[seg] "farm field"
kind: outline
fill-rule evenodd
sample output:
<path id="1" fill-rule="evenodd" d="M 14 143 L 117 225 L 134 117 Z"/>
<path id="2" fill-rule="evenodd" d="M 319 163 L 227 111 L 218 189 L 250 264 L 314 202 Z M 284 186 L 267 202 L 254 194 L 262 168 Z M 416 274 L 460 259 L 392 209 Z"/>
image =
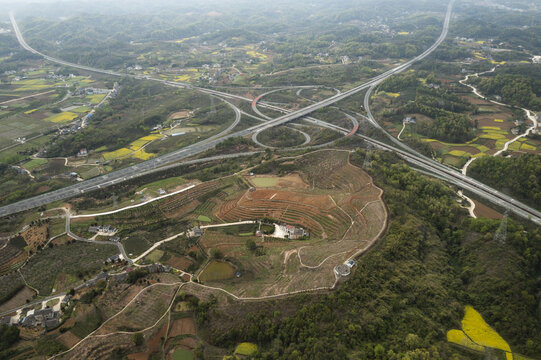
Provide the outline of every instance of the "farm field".
<path id="1" fill-rule="evenodd" d="M 205 230 L 196 247 L 194 239 L 180 236 L 154 250 L 142 262 L 149 263 L 159 261 L 183 270 L 195 270 L 203 264 L 207 264 L 196 273 L 202 282 L 223 288 L 240 296 L 255 296 L 279 294 L 288 291 L 306 290 L 318 287 L 331 287 L 335 282 L 334 267 L 361 253 L 371 246 L 386 227 L 387 213 L 380 189 L 373 185 L 370 177 L 360 169 L 349 162 L 349 151 L 329 151 L 309 153 L 287 164 L 288 168 L 297 170 L 281 177 L 273 174 L 225 178 L 200 184 L 184 192 L 132 209 L 113 214 L 88 218 L 72 219 L 71 230 L 80 236 L 91 237 L 87 230 L 90 223 L 109 224 L 119 229 L 118 234 L 129 256 L 134 258 L 148 249 L 154 243 L 185 231 L 198 224 L 228 223 L 246 220 L 271 219 L 272 222 L 302 227 L 310 234 L 306 239 L 284 239 L 256 236 L 257 224 L 218 228 Z M 176 185 L 179 178 L 174 181 L 162 181 L 152 184 L 152 189 Z M 218 251 L 223 257 L 209 262 L 202 259 Z M 264 188 L 255 185 L 262 180 Z"/>
<path id="2" fill-rule="evenodd" d="M 199 243 L 206 249 L 218 249 L 224 254 L 224 258 L 234 263 L 242 276 L 221 281 L 202 278 L 205 272 L 200 275 L 201 279 L 214 286 L 220 286 L 240 296 L 260 296 L 333 285 L 335 280 L 333 267 L 369 247 L 384 228 L 387 214 L 383 202 L 380 198 L 381 190 L 372 185 L 369 176 L 348 162 L 348 152 L 329 151 L 324 154 L 312 153 L 295 160 L 296 173 L 288 175 L 285 179 L 271 175 L 247 177 L 255 186 L 257 179 L 262 179 L 269 187 L 247 190 L 231 195 L 228 200 L 215 208 L 213 216 L 226 222 L 267 218 L 276 222 L 303 227 L 310 232 L 309 240 L 294 240 L 250 237 L 244 238 L 240 231 L 235 237 L 225 228 L 219 231 L 206 231 Z M 247 249 L 247 240 L 254 240 L 258 251 L 253 252 Z"/>
<path id="3" fill-rule="evenodd" d="M 234 277 L 235 272 L 233 267 L 229 263 L 220 261 L 212 260 L 204 269 L 199 276 L 199 279 L 204 282 L 209 281 L 216 281 L 229 279 Z"/>
<path id="4" fill-rule="evenodd" d="M 159 139 L 163 137 L 162 135 L 158 134 L 151 134 L 134 141 L 126 147 L 113 151 L 104 153 L 103 156 L 105 160 L 112 160 L 125 158 L 131 156 L 143 160 L 147 160 L 157 155 L 150 153 L 148 153 L 142 148 L 151 142 Z"/>
<path id="5" fill-rule="evenodd" d="M 158 284 L 147 288 L 137 297 L 137 301 L 131 304 L 121 313 L 113 319 L 108 322 L 99 330 L 98 334 L 102 334 L 129 329 L 129 331 L 138 331 L 146 328 L 157 322 L 164 314 L 168 308 L 172 298 L 178 289 L 178 285 Z"/>
<path id="6" fill-rule="evenodd" d="M 49 121 L 55 123 L 66 123 L 71 121 L 77 118 L 79 115 L 73 112 L 61 112 L 63 113 L 56 114 L 49 117 L 45 119 L 45 121 Z"/>
<path id="7" fill-rule="evenodd" d="M 449 143 L 422 135 L 416 130 L 419 124 L 431 124 L 434 120 L 427 116 L 420 114 L 407 114 L 402 117 L 415 117 L 418 124 L 409 124 L 405 126 L 400 139 L 417 139 L 427 143 L 435 154 L 436 158 L 446 164 L 460 169 L 470 158 L 475 157 L 489 156 L 504 148 L 505 143 L 515 138 L 518 128 L 515 121 L 517 114 L 508 107 L 497 105 L 469 94 L 461 97 L 463 101 L 477 107 L 477 111 L 464 113 L 474 125 L 474 138 L 464 143 Z M 508 146 L 509 154 L 530 153 L 541 153 L 541 142 L 533 138 L 522 138 Z M 385 121 L 384 125 L 393 136 L 397 136 L 402 128 L 402 124 L 396 116 L 392 121 Z M 373 101 L 378 107 L 383 103 L 390 107 L 389 95 L 378 93 Z M 525 126 L 530 126 L 531 122 L 527 121 Z M 527 127 L 523 126 L 520 131 L 524 131 Z"/>
<path id="8" fill-rule="evenodd" d="M 46 159 L 40 158 L 37 158 L 33 159 L 24 164 L 23 167 L 24 168 L 29 171 L 31 171 L 36 168 L 47 163 L 49 161 Z"/>
<path id="9" fill-rule="evenodd" d="M 238 355 L 246 356 L 250 356 L 257 352 L 258 348 L 257 344 L 249 343 L 245 342 L 238 345 L 235 350 L 235 354 Z"/>
<path id="10" fill-rule="evenodd" d="M 40 295 L 46 295 L 51 294 L 53 288 L 58 292 L 68 289 L 78 282 L 82 282 L 83 278 L 89 279 L 88 275 L 94 275 L 97 271 L 101 269 L 105 260 L 118 252 L 118 248 L 113 245 L 99 245 L 76 242 L 71 244 L 63 245 L 45 249 L 30 258 L 27 264 L 20 269 L 29 285 L 39 290 Z"/>
<path id="11" fill-rule="evenodd" d="M 504 353 L 506 359 L 509 360 L 516 358 L 507 342 L 489 325 L 485 321 L 481 315 L 472 306 L 465 306 L 465 313 L 461 323 L 462 330 L 458 330 L 454 329 L 447 332 L 447 341 L 456 344 L 478 352 L 485 352 L 486 349 L 494 349 L 499 350 Z"/>
<path id="12" fill-rule="evenodd" d="M 32 299 L 36 292 L 25 286 L 6 302 L 0 306 L 0 312 L 2 312 L 25 304 L 27 301 Z"/>
<path id="13" fill-rule="evenodd" d="M 190 360 L 194 359 L 194 355 L 193 352 L 190 351 L 185 349 L 179 348 L 181 349 L 177 349 L 173 352 L 172 357 L 173 360 Z"/>
<path id="14" fill-rule="evenodd" d="M 81 236 L 88 237 L 93 235 L 87 232 L 89 225 L 95 222 L 99 224 L 111 224 L 119 229 L 118 236 L 120 236 L 127 252 L 135 257 L 145 251 L 154 243 L 185 231 L 202 215 L 207 216 L 199 211 L 209 198 L 219 194 L 222 189 L 234 185 L 233 178 L 214 181 L 201 184 L 180 193 L 148 204 L 140 207 L 109 215 L 87 218 L 73 219 L 71 224 L 73 232 Z M 175 242 L 180 250 L 187 246 L 186 239 L 180 238 Z M 165 182 L 158 182 L 159 186 L 169 183 Z M 172 183 L 179 185 L 178 179 Z"/>
<path id="15" fill-rule="evenodd" d="M 274 177 L 256 177 L 251 179 L 251 182 L 257 187 L 272 187 L 276 185 L 278 181 L 278 178 Z"/>

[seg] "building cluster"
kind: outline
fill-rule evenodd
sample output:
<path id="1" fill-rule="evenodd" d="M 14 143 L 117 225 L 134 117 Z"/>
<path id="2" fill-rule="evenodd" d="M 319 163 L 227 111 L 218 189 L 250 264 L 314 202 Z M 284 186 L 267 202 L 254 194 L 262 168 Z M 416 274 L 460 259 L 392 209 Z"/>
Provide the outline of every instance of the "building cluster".
<path id="1" fill-rule="evenodd" d="M 50 328 L 54 327 L 58 325 L 60 316 L 59 312 L 54 310 L 50 308 L 38 310 L 30 310 L 20 323 L 21 326 L 28 327 L 40 327 Z"/>
<path id="2" fill-rule="evenodd" d="M 32 309 L 28 310 L 24 316 L 20 315 L 12 316 L 5 316 L 0 319 L 0 325 L 7 325 L 20 326 L 30 328 L 44 328 L 48 329 L 56 327 L 59 324 L 62 313 L 61 308 L 69 303 L 71 296 L 66 294 L 62 299 L 59 305 L 52 308 Z"/>
<path id="3" fill-rule="evenodd" d="M 121 255 L 117 254 L 109 257 L 105 262 L 105 264 L 110 264 L 120 262 L 122 259 Z"/>
<path id="4" fill-rule="evenodd" d="M 59 135 L 66 135 L 78 132 L 82 127 L 82 121 L 80 118 L 73 123 L 68 126 L 59 129 Z"/>
<path id="5" fill-rule="evenodd" d="M 98 226 L 91 226 L 88 228 L 88 232 L 93 233 L 113 234 L 117 232 L 119 230 L 111 225 L 100 225 Z"/>
<path id="6" fill-rule="evenodd" d="M 293 240 L 310 237 L 309 236 L 309 232 L 308 232 L 304 229 L 300 227 L 296 227 L 292 225 L 279 225 L 281 231 L 285 233 L 285 237 Z"/>
<path id="7" fill-rule="evenodd" d="M 28 328 L 42 328 L 46 330 L 56 328 L 60 323 L 63 313 L 62 309 L 69 305 L 71 297 L 69 294 L 54 297 L 60 301 L 51 308 L 44 305 L 42 309 L 28 309 L 36 304 L 29 304 L 26 309 L 18 310 L 16 315 L 6 315 L 0 319 L 0 325 L 22 326 Z M 100 280 L 107 281 L 109 280 L 115 283 L 120 283 L 126 281 L 130 272 L 136 268 L 129 268 L 122 272 L 115 274 L 111 274 L 107 272 L 101 272 L 93 278 L 75 287 L 73 291 L 78 291 L 85 288 L 96 285 Z M 172 271 L 171 266 L 158 263 L 154 263 L 146 266 L 138 267 L 144 269 L 150 274 L 168 272 Z M 114 255 L 109 258 L 106 263 L 114 262 L 122 260 L 122 255 Z"/>
<path id="8" fill-rule="evenodd" d="M 54 72 L 50 72 L 47 76 L 47 78 L 58 81 L 62 81 L 67 78 L 69 78 L 70 79 L 75 77 L 75 75 L 74 74 L 70 74 L 67 77 L 63 75 L 55 74 Z"/>
<path id="9" fill-rule="evenodd" d="M 90 87 L 86 87 L 88 88 L 80 88 L 76 90 L 75 95 L 83 96 L 86 95 L 107 94 L 108 94 L 110 90 L 109 89 L 105 89 Z"/>
<path id="10" fill-rule="evenodd" d="M 197 237 L 201 237 L 203 234 L 203 230 L 199 227 L 195 227 L 187 231 L 187 236 L 191 238 Z"/>

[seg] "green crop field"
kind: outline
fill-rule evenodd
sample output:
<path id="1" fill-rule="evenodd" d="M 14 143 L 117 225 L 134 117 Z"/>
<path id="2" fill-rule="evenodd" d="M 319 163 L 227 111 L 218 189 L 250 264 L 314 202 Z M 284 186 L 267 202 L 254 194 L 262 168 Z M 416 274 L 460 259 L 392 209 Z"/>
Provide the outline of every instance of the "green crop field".
<path id="1" fill-rule="evenodd" d="M 198 221 L 205 222 L 211 222 L 211 219 L 208 217 L 203 215 L 199 215 L 198 217 Z"/>
<path id="2" fill-rule="evenodd" d="M 194 355 L 191 351 L 180 348 L 178 349 L 176 349 L 172 355 L 173 360 L 192 360 L 194 359 Z"/>
<path id="3" fill-rule="evenodd" d="M 31 171 L 36 168 L 42 165 L 47 163 L 48 161 L 47 159 L 39 158 L 35 158 L 37 159 L 33 159 L 23 165 L 23 169 L 24 168 L 29 171 Z"/>
<path id="4" fill-rule="evenodd" d="M 249 180 L 257 187 L 271 187 L 276 186 L 278 179 L 275 177 L 256 177 Z"/>
<path id="5" fill-rule="evenodd" d="M 155 263 L 159 261 L 162 257 L 164 255 L 164 251 L 157 249 L 153 251 L 150 254 L 145 257 L 145 259 L 151 261 L 149 262 Z"/>
<path id="6" fill-rule="evenodd" d="M 228 263 L 219 261 L 212 260 L 207 266 L 199 276 L 200 280 L 205 281 L 212 281 L 229 279 L 233 277 L 235 272 L 234 268 Z"/>

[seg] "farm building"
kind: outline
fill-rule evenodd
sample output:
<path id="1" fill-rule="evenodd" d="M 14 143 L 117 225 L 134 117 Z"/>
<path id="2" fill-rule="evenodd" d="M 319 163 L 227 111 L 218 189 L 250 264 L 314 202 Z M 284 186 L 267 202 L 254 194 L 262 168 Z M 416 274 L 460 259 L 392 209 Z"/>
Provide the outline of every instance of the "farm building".
<path id="1" fill-rule="evenodd" d="M 413 117 L 407 117 L 403 119 L 403 123 L 406 124 L 414 124 L 416 123 L 416 119 Z"/>
<path id="2" fill-rule="evenodd" d="M 199 227 L 194 227 L 194 228 L 188 231 L 187 233 L 188 237 L 199 237 L 203 235 L 203 230 Z"/>
<path id="3" fill-rule="evenodd" d="M 119 262 L 121 260 L 120 255 L 116 254 L 118 255 L 114 255 L 108 258 L 105 262 L 106 264 Z"/>
<path id="4" fill-rule="evenodd" d="M 99 233 L 112 234 L 117 232 L 117 229 L 114 227 L 110 225 L 104 225 L 102 226 L 90 226 L 88 230 L 88 232 L 95 233 Z"/>
<path id="5" fill-rule="evenodd" d="M 59 321 L 59 312 L 49 308 L 44 309 L 31 311 L 22 319 L 21 325 L 27 327 L 36 327 L 40 326 L 45 327 L 53 327 L 57 325 Z"/>
<path id="6" fill-rule="evenodd" d="M 285 237 L 294 240 L 302 238 L 309 237 L 309 232 L 305 231 L 303 228 L 297 227 L 290 225 L 280 225 L 280 227 L 283 233 L 285 233 Z"/>

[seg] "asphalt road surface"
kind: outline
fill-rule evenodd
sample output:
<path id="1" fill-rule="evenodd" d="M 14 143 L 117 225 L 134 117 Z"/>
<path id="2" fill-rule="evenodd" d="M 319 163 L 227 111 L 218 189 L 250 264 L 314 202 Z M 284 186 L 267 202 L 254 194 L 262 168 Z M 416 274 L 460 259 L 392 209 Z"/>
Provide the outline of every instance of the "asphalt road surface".
<path id="1" fill-rule="evenodd" d="M 372 123 L 378 124 L 373 118 L 367 105 L 371 90 L 377 85 L 389 77 L 405 70 L 414 63 L 427 57 L 443 42 L 447 35 L 453 7 L 455 0 L 451 0 L 448 5 L 442 31 L 436 42 L 423 53 L 399 66 L 375 77 L 367 83 L 296 111 L 289 112 L 282 116 L 264 123 L 233 133 L 226 134 L 222 133 L 200 142 L 154 159 L 64 188 L 44 194 L 0 208 L 0 217 L 78 195 L 85 192 L 105 187 L 163 168 L 164 165 L 190 157 L 212 148 L 224 140 L 232 137 L 245 136 L 263 131 L 268 128 L 281 125 L 305 116 L 317 110 L 336 103 L 348 97 L 368 89 L 365 99 L 365 107 L 368 113 L 368 118 Z M 381 143 L 380 145 L 398 153 L 409 161 L 421 167 L 443 179 L 513 211 L 523 217 L 529 218 L 541 225 L 541 213 L 519 202 L 512 198 L 468 177 L 459 174 L 450 169 L 407 148 L 403 150 Z M 134 76 L 74 64 L 53 58 L 39 52 L 30 47 L 25 41 L 12 14 L 9 14 L 18 40 L 23 48 L 41 56 L 50 61 L 85 70 L 115 76 Z M 162 80 L 158 80 L 147 77 L 146 79 L 161 82 L 165 84 L 180 87 L 192 88 L 202 92 L 221 97 L 251 100 L 238 96 L 209 89 L 198 88 L 187 84 L 174 83 Z M 235 110 L 236 118 L 234 125 L 238 124 L 241 114 L 240 110 L 233 105 L 228 103 Z M 364 137 L 368 141 L 376 141 Z M 225 132 L 232 130 L 233 126 Z"/>

